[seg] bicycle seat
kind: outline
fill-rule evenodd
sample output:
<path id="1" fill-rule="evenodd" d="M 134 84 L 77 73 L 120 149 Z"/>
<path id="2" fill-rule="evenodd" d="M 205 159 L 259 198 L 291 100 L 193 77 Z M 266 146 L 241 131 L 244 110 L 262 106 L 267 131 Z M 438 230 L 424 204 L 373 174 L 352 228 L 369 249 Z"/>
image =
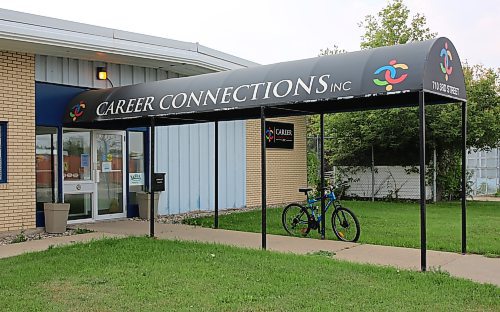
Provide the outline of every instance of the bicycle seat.
<path id="1" fill-rule="evenodd" d="M 306 196 L 308 192 L 314 190 L 311 188 L 299 188 L 299 192 L 302 192 L 306 194 Z"/>

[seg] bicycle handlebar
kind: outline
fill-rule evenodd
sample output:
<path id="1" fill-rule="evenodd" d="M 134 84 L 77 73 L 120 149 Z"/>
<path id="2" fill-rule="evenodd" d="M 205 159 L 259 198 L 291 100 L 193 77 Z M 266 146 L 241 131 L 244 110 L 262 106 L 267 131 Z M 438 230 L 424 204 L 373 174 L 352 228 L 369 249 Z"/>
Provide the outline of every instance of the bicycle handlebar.
<path id="1" fill-rule="evenodd" d="M 335 190 L 334 189 L 334 187 L 330 185 L 331 186 L 326 186 L 319 189 L 324 190 L 328 190 L 329 189 L 331 191 Z"/>

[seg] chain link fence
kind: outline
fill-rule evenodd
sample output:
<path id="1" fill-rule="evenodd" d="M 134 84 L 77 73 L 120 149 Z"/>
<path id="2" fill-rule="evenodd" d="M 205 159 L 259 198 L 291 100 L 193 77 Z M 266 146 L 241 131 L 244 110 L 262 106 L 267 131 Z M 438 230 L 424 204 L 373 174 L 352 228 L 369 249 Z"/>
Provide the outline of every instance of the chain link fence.
<path id="1" fill-rule="evenodd" d="M 329 184 L 337 187 L 340 185 L 343 187 L 337 188 L 337 193 L 344 197 L 377 200 L 383 199 L 388 200 L 416 200 L 420 198 L 420 179 L 418 163 L 415 159 L 408 160 L 402 159 L 388 159 L 387 152 L 378 152 L 372 148 L 370 155 L 360 155 L 355 164 L 335 165 L 331 161 L 326 161 L 325 176 Z M 309 176 L 319 176 L 320 142 L 320 137 L 308 137 Z M 436 168 L 432 150 L 430 159 L 427 164 L 426 183 L 426 188 L 427 199 L 436 201 Z M 330 156 L 328 149 L 328 140 L 334 140 L 330 137 L 325 137 L 325 157 L 329 160 Z M 315 184 L 314 179 L 309 179 L 310 184 Z"/>

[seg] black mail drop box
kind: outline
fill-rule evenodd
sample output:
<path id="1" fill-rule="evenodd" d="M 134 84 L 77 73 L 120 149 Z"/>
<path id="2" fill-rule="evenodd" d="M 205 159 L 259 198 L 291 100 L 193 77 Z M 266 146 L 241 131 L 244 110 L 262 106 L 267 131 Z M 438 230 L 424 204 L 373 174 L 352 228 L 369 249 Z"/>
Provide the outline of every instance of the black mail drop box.
<path id="1" fill-rule="evenodd" d="M 153 173 L 151 191 L 154 192 L 160 192 L 165 191 L 165 177 L 166 173 Z"/>

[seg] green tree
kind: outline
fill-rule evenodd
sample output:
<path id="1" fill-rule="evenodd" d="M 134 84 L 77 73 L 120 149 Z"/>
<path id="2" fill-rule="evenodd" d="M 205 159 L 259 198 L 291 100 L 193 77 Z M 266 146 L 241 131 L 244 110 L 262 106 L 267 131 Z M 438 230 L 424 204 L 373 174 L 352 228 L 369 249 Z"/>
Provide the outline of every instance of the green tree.
<path id="1" fill-rule="evenodd" d="M 370 164 L 372 144 L 379 154 L 384 151 L 392 157 L 380 157 L 398 163 L 398 154 L 402 158 L 408 160 L 408 155 L 414 155 L 413 151 L 418 149 L 418 136 L 415 142 L 415 137 L 418 133 L 418 116 L 416 109 L 393 109 L 387 110 L 325 115 L 326 130 L 325 135 L 334 138 L 325 142 L 328 159 L 338 164 L 347 163 L 357 165 Z M 375 16 L 369 15 L 358 25 L 366 30 L 362 37 L 361 48 L 373 48 L 383 46 L 406 43 L 412 41 L 429 39 L 436 36 L 426 25 L 425 15 L 417 14 L 410 18 L 410 12 L 401 0 L 392 1 Z M 318 116 L 310 117 L 309 135 L 313 136 L 319 133 Z M 321 50 L 319 55 L 334 54 L 345 52 L 334 45 L 334 48 Z M 403 151 L 409 151 L 404 155 Z M 414 156 L 410 161 L 415 160 Z"/>
<path id="2" fill-rule="evenodd" d="M 343 165 L 369 165 L 371 160 L 372 145 L 376 155 L 376 163 L 380 165 L 404 165 L 417 164 L 419 155 L 418 124 L 418 112 L 416 108 L 394 109 L 325 115 L 325 136 L 334 138 L 325 142 L 325 149 L 330 164 Z M 489 149 L 500 145 L 500 106 L 499 71 L 479 66 L 469 66 L 465 63 L 464 70 L 468 100 L 468 146 L 478 149 Z M 461 107 L 455 104 L 428 106 L 426 111 L 427 127 L 427 150 L 437 149 L 438 158 L 438 191 L 445 197 L 454 197 L 458 195 L 458 185 L 460 177 Z M 425 15 L 417 14 L 410 18 L 410 12 L 401 0 L 391 2 L 375 16 L 368 15 L 359 26 L 366 29 L 361 44 L 361 48 L 371 48 L 388 45 L 401 44 L 411 41 L 428 39 L 436 36 L 426 25 Z M 313 136 L 319 134 L 319 118 L 314 116 L 309 118 L 308 135 Z M 331 51 L 338 51 L 337 46 Z"/>
<path id="3" fill-rule="evenodd" d="M 367 15 L 363 22 L 359 23 L 359 26 L 365 29 L 365 33 L 362 37 L 361 44 L 362 49 L 401 44 L 413 41 L 420 41 L 430 39 L 435 37 L 438 33 L 431 33 L 429 28 L 426 24 L 426 19 L 424 15 L 418 13 L 410 18 L 410 11 L 404 4 L 402 0 L 395 0 L 391 2 L 376 15 Z"/>

